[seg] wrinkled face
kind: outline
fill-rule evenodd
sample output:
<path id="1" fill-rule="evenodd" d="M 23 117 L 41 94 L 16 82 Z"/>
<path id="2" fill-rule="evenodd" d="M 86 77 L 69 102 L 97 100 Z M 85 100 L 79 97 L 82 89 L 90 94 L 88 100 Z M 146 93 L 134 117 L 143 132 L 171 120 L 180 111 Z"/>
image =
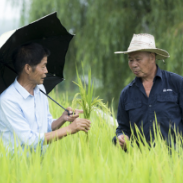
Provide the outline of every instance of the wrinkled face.
<path id="1" fill-rule="evenodd" d="M 47 57 L 44 57 L 39 64 L 34 67 L 32 67 L 31 72 L 29 74 L 29 78 L 30 82 L 36 85 L 43 84 L 44 80 L 45 76 L 46 78 L 46 73 L 48 73 L 46 65 L 47 63 Z"/>
<path id="2" fill-rule="evenodd" d="M 156 68 L 155 58 L 155 54 L 153 53 L 145 52 L 141 52 L 137 51 L 139 52 L 133 52 L 128 54 L 128 62 L 129 66 L 132 71 L 136 76 L 136 77 L 145 78 L 152 74 L 152 71 L 155 66 Z"/>

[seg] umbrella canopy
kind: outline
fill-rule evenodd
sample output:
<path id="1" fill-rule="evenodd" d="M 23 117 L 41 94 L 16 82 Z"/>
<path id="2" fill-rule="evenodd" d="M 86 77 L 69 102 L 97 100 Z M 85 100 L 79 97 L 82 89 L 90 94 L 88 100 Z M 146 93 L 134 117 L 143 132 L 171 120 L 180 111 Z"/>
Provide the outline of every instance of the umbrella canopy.
<path id="1" fill-rule="evenodd" d="M 19 47 L 21 45 L 26 43 L 33 42 L 40 44 L 44 47 L 50 50 L 51 54 L 48 58 L 47 68 L 48 72 L 47 76 L 44 81 L 44 85 L 46 89 L 47 93 L 48 93 L 59 83 L 64 80 L 63 73 L 64 66 L 65 60 L 65 56 L 68 49 L 69 43 L 73 37 L 62 25 L 60 21 L 57 17 L 57 13 L 55 12 L 40 19 L 30 24 L 19 29 L 8 32 L 4 34 L 0 37 L 0 95 L 14 80 L 17 75 L 12 62 L 11 56 L 15 48 Z"/>

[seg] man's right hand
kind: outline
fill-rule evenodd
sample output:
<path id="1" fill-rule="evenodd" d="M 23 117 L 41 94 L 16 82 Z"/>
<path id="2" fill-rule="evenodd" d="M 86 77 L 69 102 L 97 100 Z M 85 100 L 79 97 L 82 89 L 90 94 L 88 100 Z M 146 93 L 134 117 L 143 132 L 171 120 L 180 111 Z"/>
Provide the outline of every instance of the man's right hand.
<path id="1" fill-rule="evenodd" d="M 119 143 L 123 150 L 126 150 L 127 149 L 127 145 L 126 144 L 128 143 L 126 143 L 129 139 L 130 138 L 126 135 L 119 135 L 118 138 Z"/>
<path id="2" fill-rule="evenodd" d="M 91 126 L 90 124 L 92 123 L 90 121 L 86 119 L 77 118 L 68 126 L 70 129 L 72 134 L 77 133 L 79 131 L 83 131 L 87 133 Z"/>
<path id="3" fill-rule="evenodd" d="M 79 117 L 79 113 L 83 113 L 83 110 L 75 109 L 74 113 L 75 111 L 75 114 L 71 114 L 73 113 L 73 111 L 71 107 L 69 107 L 68 106 L 67 111 L 64 111 L 61 117 L 64 121 L 66 121 L 73 122 L 75 119 Z M 68 111 L 67 113 L 68 110 L 71 115 L 68 115 Z"/>

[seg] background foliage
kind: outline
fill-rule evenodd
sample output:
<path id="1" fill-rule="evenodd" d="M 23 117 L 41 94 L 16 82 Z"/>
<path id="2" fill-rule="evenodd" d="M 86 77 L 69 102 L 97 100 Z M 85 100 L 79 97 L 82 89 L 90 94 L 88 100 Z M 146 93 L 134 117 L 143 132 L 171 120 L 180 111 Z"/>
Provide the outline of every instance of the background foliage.
<path id="1" fill-rule="evenodd" d="M 70 47 L 66 59 L 65 69 L 64 71 L 66 80 L 59 87 L 59 91 L 69 91 L 69 96 L 73 97 L 75 92 L 75 85 L 71 82 L 76 79 L 75 65 L 79 70 L 82 62 L 85 64 L 85 68 L 87 71 L 90 66 L 92 70 L 92 75 L 96 85 L 96 91 L 95 95 L 100 95 L 100 98 L 103 98 L 105 102 L 111 102 L 114 97 L 114 108 L 117 109 L 120 92 L 134 77 L 129 68 L 128 69 L 127 55 L 115 55 L 113 51 L 127 50 L 132 37 L 133 33 L 149 33 L 154 35 L 156 39 L 156 46 L 166 50 L 169 52 L 171 57 L 163 65 L 163 61 L 157 61 L 160 68 L 183 75 L 182 65 L 183 51 L 182 53 L 183 29 L 183 0 L 137 0 L 112 0 L 114 1 L 106 0 L 73 0 L 38 0 L 11 0 L 15 6 L 18 2 L 22 8 L 21 15 L 22 13 L 21 24 L 22 26 L 50 13 L 56 11 L 58 12 L 58 16 L 64 26 L 72 33 L 76 34 L 70 45 Z"/>

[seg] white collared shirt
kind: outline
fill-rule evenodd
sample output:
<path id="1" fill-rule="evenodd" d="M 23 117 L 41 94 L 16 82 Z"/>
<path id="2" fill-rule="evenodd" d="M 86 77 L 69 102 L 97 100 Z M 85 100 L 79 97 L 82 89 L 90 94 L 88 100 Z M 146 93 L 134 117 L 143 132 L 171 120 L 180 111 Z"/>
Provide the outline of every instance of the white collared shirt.
<path id="1" fill-rule="evenodd" d="M 9 147 L 9 149 L 14 150 L 14 133 L 16 137 L 16 146 L 21 145 L 23 149 L 25 144 L 33 147 L 34 149 L 40 142 L 42 146 L 44 139 L 44 134 L 48 132 L 52 131 L 51 126 L 53 119 L 49 111 L 48 100 L 46 96 L 39 91 L 39 88 L 45 91 L 44 85 L 37 85 L 34 90 L 34 96 L 29 93 L 25 88 L 20 85 L 16 78 L 14 82 L 0 95 L 0 134 L 2 138 L 4 145 Z"/>

